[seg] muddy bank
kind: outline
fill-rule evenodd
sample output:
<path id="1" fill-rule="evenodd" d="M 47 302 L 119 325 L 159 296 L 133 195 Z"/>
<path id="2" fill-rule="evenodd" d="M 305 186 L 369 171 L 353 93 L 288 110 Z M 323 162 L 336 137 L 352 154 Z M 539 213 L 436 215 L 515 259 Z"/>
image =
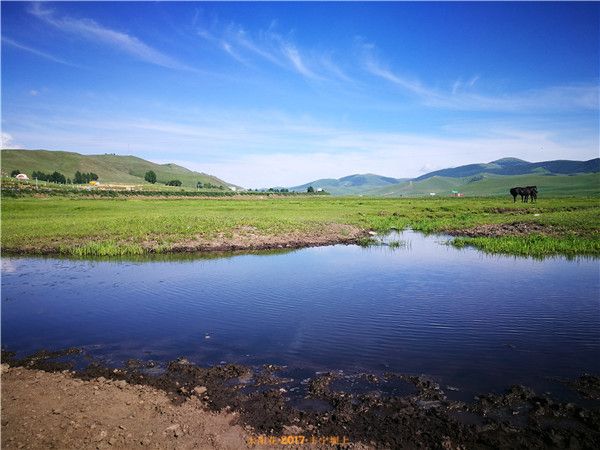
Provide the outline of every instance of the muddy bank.
<path id="1" fill-rule="evenodd" d="M 537 234 L 549 236 L 555 236 L 560 234 L 560 231 L 548 225 L 543 225 L 533 222 L 516 222 L 512 223 L 492 224 L 479 225 L 464 229 L 450 229 L 444 232 L 453 236 L 480 237 L 526 236 L 532 234 Z"/>
<path id="2" fill-rule="evenodd" d="M 565 382 L 565 386 L 575 389 L 587 398 L 587 405 L 560 402 L 522 386 L 513 386 L 501 395 L 480 395 L 470 404 L 449 399 L 447 393 L 455 388 L 440 386 L 428 377 L 388 373 L 376 374 L 319 373 L 309 378 L 297 378 L 279 366 L 250 367 L 232 364 L 201 368 L 181 358 L 157 370 L 156 362 L 131 360 L 124 368 L 111 368 L 93 362 L 82 370 L 48 375 L 55 382 L 38 391 L 33 380 L 46 377 L 35 369 L 64 370 L 71 364 L 61 356 L 61 362 L 56 361 L 57 353 L 40 353 L 18 361 L 5 352 L 3 360 L 28 369 L 9 369 L 9 378 L 3 378 L 3 399 L 17 398 L 2 405 L 3 440 L 15 437 L 30 419 L 32 413 L 25 408 L 27 402 L 47 402 L 43 413 L 35 421 L 36 425 L 47 420 L 53 425 L 41 432 L 31 429 L 24 435 L 33 441 L 38 433 L 45 439 L 63 439 L 71 428 L 66 412 L 87 415 L 86 427 L 80 427 L 90 445 L 100 442 L 116 445 L 127 438 L 137 445 L 144 445 L 155 436 L 157 446 L 185 446 L 194 439 L 208 439 L 190 431 L 195 422 L 204 423 L 206 411 L 230 414 L 214 420 L 224 427 L 232 420 L 232 429 L 227 436 L 238 444 L 258 443 L 258 437 L 301 436 L 309 442 L 311 438 L 335 439 L 321 444 L 328 446 L 345 442 L 380 448 L 561 448 L 600 448 L 600 404 L 590 399 L 598 398 L 600 384 L 598 376 L 586 375 L 578 380 Z M 115 406 L 119 419 L 129 418 L 132 422 L 123 426 L 140 431 L 130 438 L 116 428 L 119 424 L 107 421 L 101 410 L 110 410 Z M 227 448 L 226 444 L 215 439 L 201 441 L 201 447 Z M 112 394 L 99 405 L 92 404 L 102 389 Z M 119 398 L 120 392 L 131 393 L 137 403 Z M 105 429 L 90 428 L 94 421 L 107 424 Z M 68 399 L 69 403 L 57 408 L 51 404 Z M 60 423 L 61 412 L 65 410 L 65 421 Z M 23 397 L 31 390 L 33 397 Z"/>
<path id="3" fill-rule="evenodd" d="M 138 245 L 140 250 L 145 254 L 164 253 L 205 253 L 236 252 L 285 249 L 294 249 L 342 244 L 347 245 L 360 243 L 369 237 L 369 232 L 351 225 L 331 223 L 307 230 L 287 232 L 274 235 L 270 234 L 262 234 L 258 229 L 249 226 L 236 228 L 229 233 L 219 233 L 211 237 L 199 236 L 184 239 L 179 241 L 166 243 L 158 239 L 150 239 L 138 242 L 133 240 L 109 241 L 116 246 L 126 248 L 133 245 Z M 70 241 L 53 240 L 49 242 L 28 244 L 17 247 L 2 247 L 3 253 L 10 255 L 54 255 L 76 253 L 77 248 L 96 242 L 101 243 L 106 242 L 105 238 L 98 240 L 91 237 L 78 242 Z"/>

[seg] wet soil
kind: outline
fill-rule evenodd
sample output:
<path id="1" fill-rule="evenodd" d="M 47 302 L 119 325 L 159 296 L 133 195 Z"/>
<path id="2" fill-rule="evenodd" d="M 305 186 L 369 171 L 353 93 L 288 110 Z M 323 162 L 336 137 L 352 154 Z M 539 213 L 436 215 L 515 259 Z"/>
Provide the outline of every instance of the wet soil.
<path id="1" fill-rule="evenodd" d="M 548 225 L 543 225 L 533 222 L 512 222 L 514 223 L 490 224 L 480 225 L 465 229 L 461 229 L 447 230 L 447 234 L 455 236 L 480 237 L 524 236 L 531 234 L 539 234 L 549 236 L 560 235 L 560 231 Z"/>
<path id="2" fill-rule="evenodd" d="M 11 353 L 3 352 L 3 362 L 22 369 L 9 369 L 15 382 L 3 383 L 3 399 L 20 396 L 17 383 L 21 378 L 29 380 L 36 370 L 69 370 L 58 374 L 69 379 L 68 392 L 108 385 L 122 389 L 147 389 L 146 393 L 157 398 L 161 407 L 184 430 L 184 423 L 189 428 L 199 412 L 227 413 L 235 426 L 242 427 L 248 440 L 258 436 L 276 436 L 335 437 L 335 444 L 349 442 L 361 447 L 392 448 L 441 448 L 446 449 L 481 448 L 600 448 L 600 403 L 593 401 L 593 407 L 560 402 L 522 386 L 513 386 L 504 393 L 480 395 L 471 404 L 450 400 L 442 387 L 428 377 L 390 373 L 348 375 L 336 372 L 320 373 L 303 380 L 290 378 L 286 368 L 272 365 L 257 367 L 228 364 L 202 368 L 182 358 L 169 363 L 157 372 L 155 362 L 130 360 L 124 368 L 111 368 L 93 361 L 81 370 L 73 370 L 74 364 L 68 357 L 79 356 L 74 348 L 62 352 L 40 352 L 18 361 Z M 29 413 L 3 401 L 3 443 L 28 421 Z M 597 398 L 600 377 L 588 374 L 566 384 L 589 398 Z M 161 438 L 169 439 L 175 431 L 153 426 L 155 418 L 136 415 L 133 420 L 138 430 L 157 430 Z M 75 396 L 68 413 L 89 407 L 94 399 L 87 395 Z M 58 385 L 37 393 L 40 397 L 49 399 L 64 395 Z M 42 434 L 44 438 L 59 439 L 66 433 L 59 425 Z M 43 427 L 47 419 L 58 424 L 56 415 L 47 412 L 37 418 L 35 426 Z M 96 420 L 94 409 L 87 409 L 89 421 Z M 39 443 L 31 432 L 27 442 Z M 111 399 L 107 398 L 103 408 L 111 408 Z M 156 444 L 168 446 L 170 441 L 164 440 Z M 86 436 L 92 439 L 93 435 L 86 427 Z M 180 431 L 179 439 L 188 432 Z"/>

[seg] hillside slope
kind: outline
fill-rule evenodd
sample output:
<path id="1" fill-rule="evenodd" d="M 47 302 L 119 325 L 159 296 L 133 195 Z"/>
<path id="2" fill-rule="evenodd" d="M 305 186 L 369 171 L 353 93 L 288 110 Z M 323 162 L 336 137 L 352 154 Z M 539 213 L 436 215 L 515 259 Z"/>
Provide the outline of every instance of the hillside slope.
<path id="1" fill-rule="evenodd" d="M 305 192 L 308 187 L 311 186 L 316 189 L 321 188 L 334 195 L 345 195 L 360 194 L 378 188 L 397 184 L 407 180 L 382 176 L 374 174 L 356 174 L 336 179 L 324 179 L 316 180 L 312 182 L 290 188 L 291 191 L 301 192 Z"/>
<path id="2" fill-rule="evenodd" d="M 586 173 L 584 174 L 562 175 L 534 174 L 518 175 L 491 175 L 487 174 L 460 178 L 435 176 L 424 180 L 415 180 L 370 191 L 366 195 L 375 196 L 398 197 L 411 197 L 424 196 L 434 193 L 439 196 L 448 196 L 454 190 L 468 196 L 508 196 L 510 187 L 519 186 L 537 185 L 540 197 L 547 196 L 600 196 L 600 173 Z"/>
<path id="3" fill-rule="evenodd" d="M 231 186 L 231 184 L 211 175 L 195 172 L 174 164 L 158 164 L 133 156 L 124 156 L 111 154 L 95 155 L 84 155 L 73 152 L 40 150 L 23 150 L 1 149 L 1 166 L 3 175 L 8 175 L 15 169 L 29 175 L 34 171 L 40 171 L 48 173 L 55 171 L 62 172 L 67 178 L 73 178 L 76 171 L 85 172 L 95 172 L 99 177 L 99 181 L 105 183 L 115 183 L 136 184 L 145 183 L 144 176 L 146 172 L 152 170 L 157 174 L 157 183 L 165 183 L 171 180 L 179 179 L 187 187 L 196 187 L 197 182 L 208 183 L 218 186 Z"/>
<path id="4" fill-rule="evenodd" d="M 484 173 L 499 175 L 518 175 L 539 173 L 556 174 L 592 173 L 600 171 L 600 157 L 586 161 L 557 160 L 532 163 L 515 158 L 503 158 L 489 163 L 472 164 L 451 168 L 439 170 L 425 174 L 415 179 L 417 181 L 422 180 L 436 176 L 457 178 L 473 176 Z"/>

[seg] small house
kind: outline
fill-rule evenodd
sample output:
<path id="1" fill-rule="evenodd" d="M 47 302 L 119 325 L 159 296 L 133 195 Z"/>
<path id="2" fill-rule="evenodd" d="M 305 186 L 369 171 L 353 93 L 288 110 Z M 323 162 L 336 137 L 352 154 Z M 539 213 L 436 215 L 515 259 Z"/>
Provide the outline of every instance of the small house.
<path id="1" fill-rule="evenodd" d="M 14 177 L 18 180 L 29 180 L 28 176 L 26 174 L 20 173 L 21 174 L 18 174 Z"/>

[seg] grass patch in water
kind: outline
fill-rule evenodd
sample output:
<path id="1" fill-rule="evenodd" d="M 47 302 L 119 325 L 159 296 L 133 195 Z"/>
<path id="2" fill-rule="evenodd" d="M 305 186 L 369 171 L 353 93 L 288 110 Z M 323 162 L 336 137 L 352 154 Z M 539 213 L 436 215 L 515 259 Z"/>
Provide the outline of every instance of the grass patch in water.
<path id="1" fill-rule="evenodd" d="M 407 241 L 399 240 L 395 241 L 392 241 L 387 243 L 388 247 L 393 249 L 406 248 L 408 245 Z"/>
<path id="2" fill-rule="evenodd" d="M 548 236 L 537 234 L 532 234 L 527 236 L 476 237 L 458 237 L 452 240 L 451 244 L 458 248 L 469 247 L 473 247 L 488 253 L 496 253 L 535 257 L 540 258 L 550 256 L 561 255 L 569 257 L 573 257 L 579 255 L 596 255 L 600 254 L 600 236 L 592 237 L 570 235 L 560 236 Z"/>
<path id="3" fill-rule="evenodd" d="M 148 253 L 147 249 L 138 244 L 124 243 L 120 243 L 112 241 L 106 241 L 102 242 L 91 242 L 78 246 L 62 246 L 60 249 L 60 253 L 78 257 L 116 256 L 135 255 L 142 255 Z"/>

